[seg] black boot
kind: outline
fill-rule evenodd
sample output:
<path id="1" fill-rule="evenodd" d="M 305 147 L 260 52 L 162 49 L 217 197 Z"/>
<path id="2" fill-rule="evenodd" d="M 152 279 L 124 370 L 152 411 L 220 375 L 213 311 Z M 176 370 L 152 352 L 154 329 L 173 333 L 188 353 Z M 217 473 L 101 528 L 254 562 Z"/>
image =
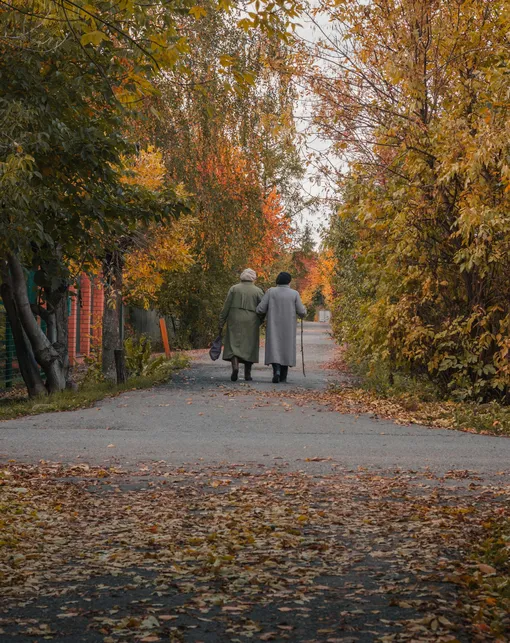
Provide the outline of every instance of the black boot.
<path id="1" fill-rule="evenodd" d="M 252 381 L 251 368 L 252 370 L 252 363 L 248 362 L 245 362 L 244 371 L 244 377 L 245 381 Z"/>
<path id="2" fill-rule="evenodd" d="M 280 372 L 281 374 L 280 367 L 281 369 L 280 364 L 272 364 L 273 370 L 273 374 L 272 383 L 279 383 L 280 381 Z"/>
<path id="3" fill-rule="evenodd" d="M 234 382 L 238 380 L 239 365 L 239 361 L 238 357 L 234 356 L 231 361 L 232 365 L 232 369 L 231 380 L 232 381 Z"/>
<path id="4" fill-rule="evenodd" d="M 287 382 L 288 369 L 289 367 L 288 366 L 284 366 L 282 365 L 280 369 L 280 382 Z"/>

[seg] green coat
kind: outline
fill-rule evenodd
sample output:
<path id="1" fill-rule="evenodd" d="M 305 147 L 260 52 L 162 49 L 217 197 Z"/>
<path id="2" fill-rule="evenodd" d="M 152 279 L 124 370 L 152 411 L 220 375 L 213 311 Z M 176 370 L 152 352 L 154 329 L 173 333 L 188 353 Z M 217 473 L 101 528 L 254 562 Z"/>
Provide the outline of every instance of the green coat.
<path id="1" fill-rule="evenodd" d="M 235 356 L 243 361 L 255 363 L 259 361 L 259 329 L 262 320 L 255 311 L 263 296 L 263 291 L 251 282 L 241 282 L 230 288 L 220 318 L 220 326 L 227 324 L 224 340 L 223 360 L 230 360 Z"/>

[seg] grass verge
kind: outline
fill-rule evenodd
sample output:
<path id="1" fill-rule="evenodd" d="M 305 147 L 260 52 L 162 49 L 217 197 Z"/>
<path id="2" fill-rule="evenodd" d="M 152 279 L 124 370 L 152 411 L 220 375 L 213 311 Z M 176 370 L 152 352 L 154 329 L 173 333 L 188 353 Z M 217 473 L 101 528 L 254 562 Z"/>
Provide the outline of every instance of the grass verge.
<path id="1" fill-rule="evenodd" d="M 424 402 L 415 395 L 404 394 L 382 395 L 372 391 L 360 388 L 339 386 L 321 394 L 323 401 L 336 411 L 353 414 L 368 413 L 380 418 L 392 420 L 401 424 L 417 424 L 439 428 L 460 430 L 485 435 L 510 436 L 510 408 L 493 402 L 489 404 L 478 404 L 466 402 L 440 401 Z"/>
<path id="2" fill-rule="evenodd" d="M 418 424 L 441 428 L 459 430 L 486 435 L 510 436 L 510 406 L 506 406 L 495 401 L 488 403 L 478 403 L 465 400 L 450 400 L 442 398 L 437 387 L 427 378 L 414 378 L 395 372 L 390 379 L 388 369 L 383 365 L 373 370 L 350 368 L 351 360 L 345 347 L 341 347 L 328 367 L 333 370 L 339 371 L 346 376 L 348 384 L 335 387 L 327 395 L 332 406 L 338 411 L 350 413 L 368 413 L 404 424 Z"/>
<path id="3" fill-rule="evenodd" d="M 82 382 L 77 390 L 68 390 L 46 397 L 30 398 L 13 398 L 0 400 L 0 421 L 26 416 L 50 412 L 67 411 L 89 407 L 98 401 L 107 397 L 112 397 L 127 391 L 147 388 L 168 381 L 174 372 L 187 367 L 191 361 L 184 355 L 177 355 L 166 361 L 155 373 L 130 378 L 125 384 L 117 385 L 106 382 L 86 381 Z"/>

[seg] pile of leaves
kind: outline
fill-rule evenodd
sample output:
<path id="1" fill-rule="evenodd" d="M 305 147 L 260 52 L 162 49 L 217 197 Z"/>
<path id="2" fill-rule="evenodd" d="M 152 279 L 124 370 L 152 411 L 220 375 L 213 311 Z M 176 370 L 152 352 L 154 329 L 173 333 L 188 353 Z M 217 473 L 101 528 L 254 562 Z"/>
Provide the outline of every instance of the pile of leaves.
<path id="1" fill-rule="evenodd" d="M 348 348 L 343 345 L 337 347 L 332 358 L 324 367 L 339 376 L 339 384 L 331 387 L 327 392 L 314 393 L 304 392 L 305 396 L 314 398 L 318 402 L 326 404 L 329 408 L 343 413 L 368 414 L 385 419 L 393 420 L 399 424 L 418 424 L 432 427 L 461 430 L 467 432 L 491 435 L 510 436 L 510 407 L 494 401 L 485 404 L 467 401 L 441 400 L 436 395 L 431 382 L 410 380 L 406 382 L 407 388 L 401 385 L 390 386 L 386 380 L 381 387 L 379 383 L 365 377 L 355 377 L 349 366 Z M 299 392 L 296 397 L 302 397 L 303 393 Z"/>
<path id="2" fill-rule="evenodd" d="M 329 475 L 317 476 L 254 465 L 234 464 L 220 468 L 171 469 L 163 461 L 128 473 L 119 469 L 41 463 L 35 466 L 10 463 L 4 467 L 0 477 L 1 534 L 0 545 L 0 627 L 2 635 L 15 641 L 18 635 L 58 641 L 79 632 L 82 641 L 208 641 L 283 640 L 316 642 L 357 641 L 505 641 L 509 625 L 507 598 L 493 593 L 508 585 L 508 543 L 492 526 L 502 517 L 509 493 L 498 482 L 486 483 L 473 473 L 453 471 L 441 476 L 400 471 L 379 472 L 339 470 Z M 473 546 L 492 538 L 499 548 L 490 565 L 473 558 L 477 553 Z"/>
<path id="3" fill-rule="evenodd" d="M 501 515 L 495 515 L 494 520 L 483 523 L 485 534 L 477 544 L 473 552 L 473 561 L 478 564 L 478 574 L 457 577 L 454 581 L 462 583 L 470 599 L 468 605 L 474 625 L 475 630 L 482 633 L 489 633 L 494 630 L 501 632 L 508 632 L 510 608 L 510 521 L 507 514 L 501 511 Z"/>
<path id="4" fill-rule="evenodd" d="M 342 387 L 334 387 L 326 392 L 313 395 L 337 412 L 354 414 L 367 413 L 374 417 L 394 420 L 398 424 L 418 424 L 433 427 L 458 430 L 489 435 L 510 435 L 510 408 L 502 406 L 495 402 L 484 404 L 448 401 L 436 402 L 426 402 L 411 394 L 403 394 L 391 397 L 382 397 L 375 392 L 360 388 Z"/>

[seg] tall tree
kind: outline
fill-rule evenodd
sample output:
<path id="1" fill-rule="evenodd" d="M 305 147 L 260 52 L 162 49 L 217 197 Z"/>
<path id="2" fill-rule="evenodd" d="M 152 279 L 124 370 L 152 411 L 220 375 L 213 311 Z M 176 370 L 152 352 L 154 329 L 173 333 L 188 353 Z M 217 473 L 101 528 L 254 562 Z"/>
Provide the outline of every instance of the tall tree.
<path id="1" fill-rule="evenodd" d="M 339 212 L 354 236 L 351 254 L 370 285 L 365 291 L 360 326 L 349 333 L 358 343 L 360 356 L 418 373 L 427 373 L 438 383 L 463 395 L 481 399 L 508 397 L 510 381 L 509 245 L 510 241 L 508 139 L 505 133 L 509 128 L 508 15 L 505 1 L 459 0 L 453 3 L 440 0 L 384 0 L 373 5 L 359 2 L 323 4 L 334 25 L 319 47 L 323 63 L 311 80 L 318 100 L 315 119 L 325 135 L 334 141 L 334 151 L 349 165 L 348 176 L 339 176 L 345 201 Z"/>
<path id="2" fill-rule="evenodd" d="M 160 309 L 181 319 L 180 332 L 193 345 L 204 345 L 214 331 L 214 320 L 228 288 L 248 261 L 254 261 L 265 274 L 270 270 L 269 262 L 264 266 L 261 257 L 278 256 L 288 242 L 296 183 L 302 172 L 296 148 L 296 134 L 293 113 L 295 94 L 288 67 L 290 53 L 287 46 L 277 38 L 261 34 L 248 34 L 227 16 L 210 11 L 189 39 L 195 55 L 189 61 L 189 75 L 187 83 L 170 74 L 160 79 L 160 97 L 151 102 L 152 113 L 159 113 L 159 119 L 152 118 L 147 138 L 164 151 L 164 159 L 170 176 L 184 187 L 192 197 L 194 224 L 189 237 L 195 264 L 186 275 L 169 275 L 161 293 Z M 270 232 L 270 245 L 262 247 Z"/>
<path id="3" fill-rule="evenodd" d="M 69 364 L 67 353 L 67 307 L 68 289 L 73 277 L 70 265 L 85 267 L 103 255 L 104 238 L 119 238 L 138 221 L 164 217 L 175 210 L 172 196 L 165 202 L 157 201 L 148 190 L 122 184 L 122 154 L 129 154 L 132 147 L 122 133 L 124 113 L 111 90 L 113 79 L 122 85 L 122 68 L 107 49 L 94 53 L 93 65 L 85 48 L 77 41 L 58 29 L 50 29 L 36 18 L 29 20 L 15 12 L 1 11 L 0 18 L 5 29 L 0 44 L 2 127 L 0 142 L 0 178 L 2 221 L 0 236 L 0 256 L 2 263 L 2 294 L 14 332 L 18 357 L 30 395 L 61 390 L 66 384 Z M 26 286 L 26 269 L 36 270 L 35 281 L 40 291 L 36 304 L 29 302 Z M 35 316 L 44 318 L 49 332 L 44 333 Z M 35 33 L 40 38 L 45 34 L 46 42 L 32 41 Z M 47 378 L 44 386 L 39 371 L 39 366 Z"/>

